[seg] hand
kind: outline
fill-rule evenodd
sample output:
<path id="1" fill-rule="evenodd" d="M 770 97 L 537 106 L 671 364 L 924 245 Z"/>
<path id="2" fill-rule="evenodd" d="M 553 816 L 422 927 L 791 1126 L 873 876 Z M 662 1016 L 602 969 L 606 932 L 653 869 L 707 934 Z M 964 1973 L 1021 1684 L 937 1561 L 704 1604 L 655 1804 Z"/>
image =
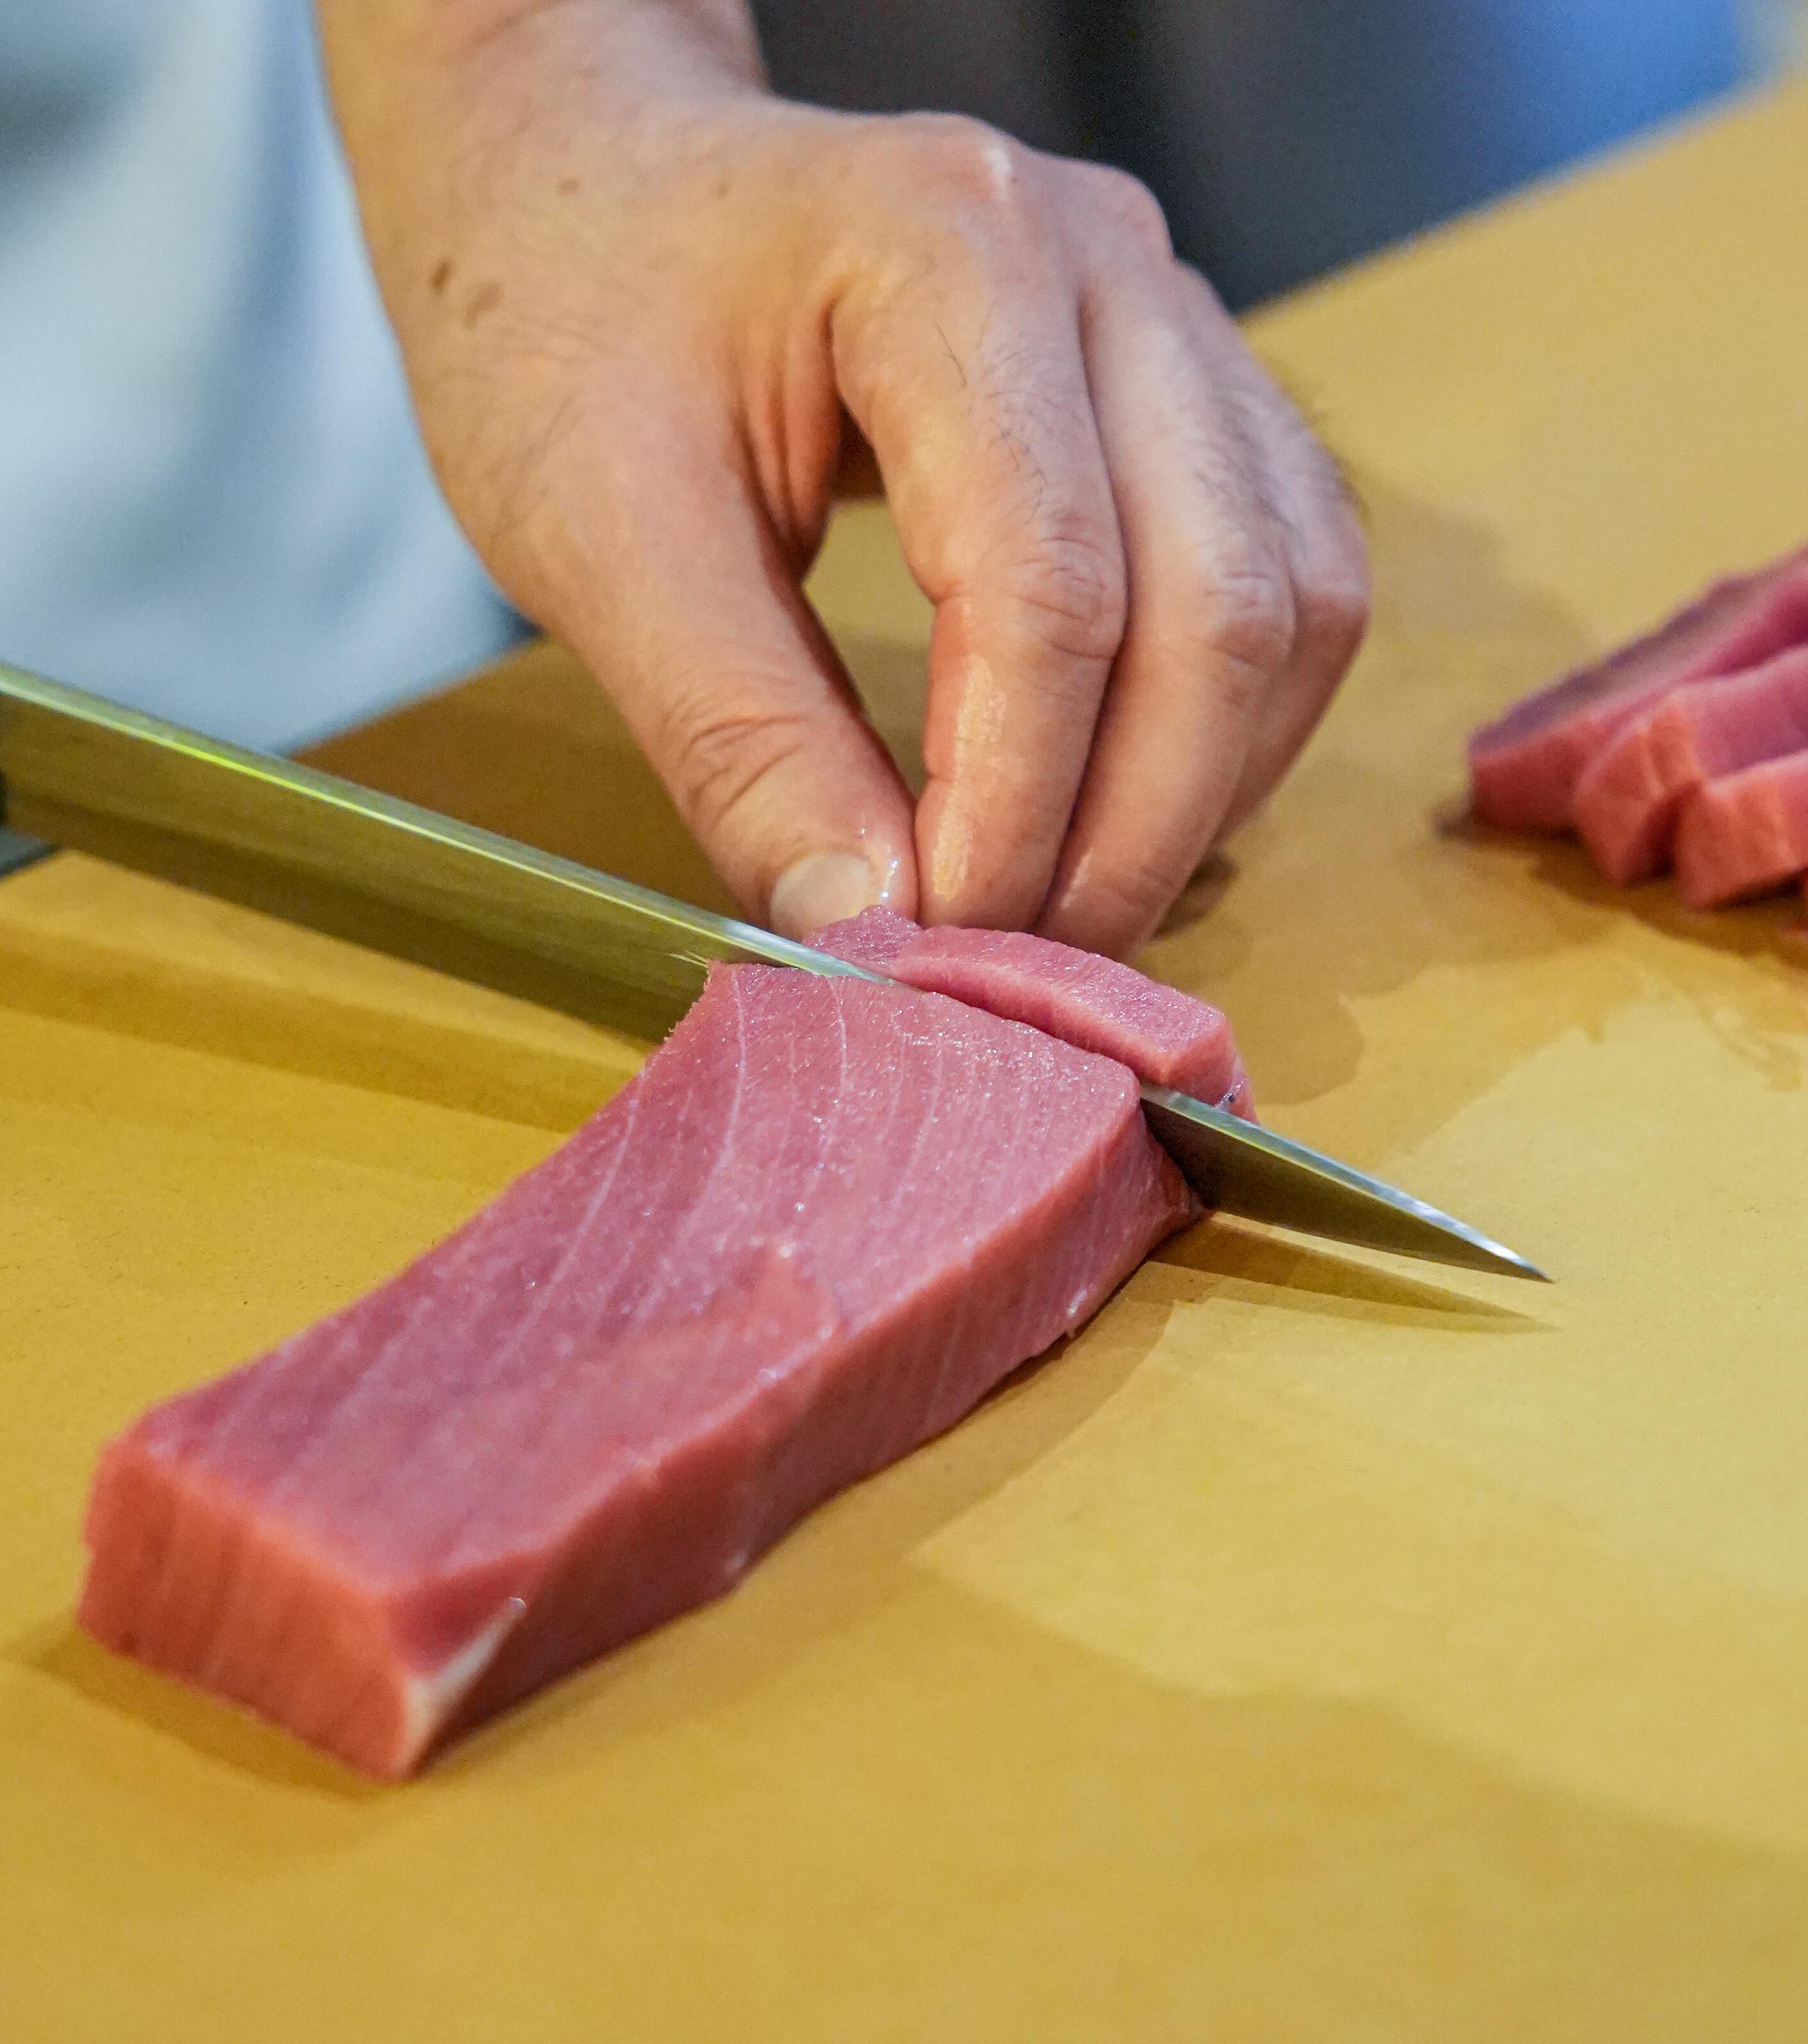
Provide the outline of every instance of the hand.
<path id="1" fill-rule="evenodd" d="M 1365 553 L 1334 467 L 1200 278 L 1174 259 L 1156 202 L 1125 175 L 1042 156 L 964 118 L 845 117 L 767 97 L 740 0 L 321 0 L 328 55 L 372 248 L 431 451 L 453 508 L 505 590 L 600 676 L 716 866 L 751 912 L 799 933 L 881 898 L 926 920 L 1025 928 L 1119 955 L 1142 942 L 1205 855 L 1264 798 L 1303 743 L 1352 657 L 1367 622 Z M 923 794 L 915 811 L 799 585 L 820 543 L 839 475 L 875 459 L 912 571 L 935 606 Z"/>

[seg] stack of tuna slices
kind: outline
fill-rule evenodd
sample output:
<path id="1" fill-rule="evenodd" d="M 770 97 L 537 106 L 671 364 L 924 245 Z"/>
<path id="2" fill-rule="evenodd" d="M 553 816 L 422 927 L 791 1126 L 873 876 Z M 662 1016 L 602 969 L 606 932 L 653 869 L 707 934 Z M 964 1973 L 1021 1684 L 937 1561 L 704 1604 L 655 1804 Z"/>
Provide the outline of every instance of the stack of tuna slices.
<path id="1" fill-rule="evenodd" d="M 1808 874 L 1808 548 L 1756 572 L 1723 581 L 1654 632 L 1537 693 L 1474 734 L 1468 746 L 1475 815 L 1504 830 L 1576 831 L 1606 876 L 1625 886 L 1674 870 L 1683 901 L 1703 909 L 1773 891 Z"/>

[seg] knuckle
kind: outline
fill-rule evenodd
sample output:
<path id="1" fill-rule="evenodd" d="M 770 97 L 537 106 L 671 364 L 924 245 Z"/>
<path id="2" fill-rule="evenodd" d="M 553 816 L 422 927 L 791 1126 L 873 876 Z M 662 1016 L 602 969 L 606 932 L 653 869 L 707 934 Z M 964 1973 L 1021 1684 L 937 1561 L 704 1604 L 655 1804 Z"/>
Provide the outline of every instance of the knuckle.
<path id="1" fill-rule="evenodd" d="M 1297 640 L 1299 618 L 1292 583 L 1277 563 L 1252 557 L 1232 563 L 1218 562 L 1200 575 L 1190 608 L 1196 641 L 1208 662 L 1226 670 L 1226 686 L 1239 693 L 1252 694 L 1288 663 Z"/>
<path id="2" fill-rule="evenodd" d="M 659 756 L 668 762 L 667 781 L 681 813 L 694 831 L 706 840 L 724 829 L 767 780 L 797 759 L 809 743 L 805 718 L 743 701 L 724 700 L 718 692 L 676 690 L 666 709 Z"/>
<path id="3" fill-rule="evenodd" d="M 1161 855 L 1150 850 L 1126 850 L 1114 871 L 1099 876 L 1100 889 L 1115 905 L 1126 926 L 1146 924 L 1164 912 L 1184 886 L 1193 860 L 1184 854 Z"/>
<path id="4" fill-rule="evenodd" d="M 1134 175 L 1112 166 L 1087 165 L 1081 173 L 1094 202 L 1120 246 L 1165 262 L 1173 257 L 1173 247 L 1164 209 L 1150 189 Z"/>
<path id="5" fill-rule="evenodd" d="M 982 121 L 961 115 L 935 114 L 906 117 L 919 174 L 926 176 L 937 193 L 973 209 L 1008 219 L 1027 210 L 1031 172 L 1029 152 L 1011 136 Z"/>
<path id="6" fill-rule="evenodd" d="M 1088 859 L 1082 901 L 1087 946 L 1119 956 L 1127 956 L 1150 935 L 1187 884 L 1192 861 L 1177 852 L 1142 849 L 1130 843 L 1115 844 L 1109 860 Z"/>
<path id="7" fill-rule="evenodd" d="M 1087 521 L 1068 521 L 1056 528 L 1041 530 L 1007 585 L 1010 597 L 1024 616 L 1029 631 L 1040 644 L 1069 659 L 1096 663 L 1111 661 L 1125 636 L 1128 609 L 1127 579 L 1120 548 L 1101 527 Z"/>
<path id="8" fill-rule="evenodd" d="M 1345 571 L 1317 571 L 1303 578 L 1296 595 L 1299 639 L 1317 655 L 1340 670 L 1353 659 L 1367 634 L 1372 618 L 1372 593 L 1366 573 Z"/>

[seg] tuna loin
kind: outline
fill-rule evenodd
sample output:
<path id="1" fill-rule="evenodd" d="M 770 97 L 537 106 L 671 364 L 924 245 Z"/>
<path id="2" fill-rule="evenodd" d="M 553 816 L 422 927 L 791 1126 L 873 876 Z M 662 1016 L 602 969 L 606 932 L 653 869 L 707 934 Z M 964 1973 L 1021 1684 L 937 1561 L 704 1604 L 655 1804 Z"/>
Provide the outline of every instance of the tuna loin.
<path id="1" fill-rule="evenodd" d="M 924 928 L 893 911 L 878 907 L 816 933 L 813 946 L 923 990 L 940 993 L 1001 1016 L 1031 1024 L 1080 1047 L 1115 1058 L 1149 1083 L 1167 1086 L 1253 1119 L 1250 1086 L 1226 1017 L 1218 1009 L 1111 959 L 1030 934 L 962 928 Z"/>
<path id="2" fill-rule="evenodd" d="M 1760 763 L 1710 782 L 1690 796 L 1683 805 L 1676 832 L 1675 860 L 1679 894 L 1687 906 L 1704 909 L 1775 889 L 1808 870 L 1808 750 Z"/>
<path id="3" fill-rule="evenodd" d="M 719 1593 L 816 1503 L 953 1424 L 1008 1372 L 1084 1320 L 1154 1245 L 1198 1208 L 1142 1120 L 1134 1078 L 1123 1066 L 954 1001 L 855 980 L 744 966 L 716 970 L 693 1012 L 636 1078 L 570 1142 L 446 1242 L 378 1290 L 225 1379 L 156 1408 L 106 1450 L 91 1496 L 81 1623 L 101 1642 L 266 1715 L 376 1776 L 405 1774 L 439 1741 L 624 1639 Z"/>
<path id="4" fill-rule="evenodd" d="M 1752 765 L 1808 747 L 1808 645 L 1741 674 L 1679 688 L 1626 724 L 1585 770 L 1574 798 L 1576 825 L 1590 852 L 1606 876 L 1622 886 L 1649 878 L 1668 866 L 1678 817 L 1686 798 L 1704 782 Z"/>
<path id="5" fill-rule="evenodd" d="M 1576 785 L 1591 760 L 1626 722 L 1678 686 L 1738 673 L 1808 641 L 1808 548 L 1748 576 L 1723 581 L 1653 633 L 1528 697 L 1471 737 L 1469 755 L 1474 813 L 1484 822 L 1501 828 L 1558 831 L 1571 827 Z"/>

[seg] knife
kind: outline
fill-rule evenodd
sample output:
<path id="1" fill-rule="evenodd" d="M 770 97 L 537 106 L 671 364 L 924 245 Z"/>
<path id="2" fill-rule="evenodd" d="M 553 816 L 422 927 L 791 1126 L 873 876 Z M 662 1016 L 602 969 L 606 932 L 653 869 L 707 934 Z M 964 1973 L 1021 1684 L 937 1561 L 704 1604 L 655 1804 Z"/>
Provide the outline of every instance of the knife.
<path id="1" fill-rule="evenodd" d="M 652 1039 L 664 1035 L 695 999 L 712 962 L 758 962 L 876 980 L 883 974 L 285 759 L 218 741 L 67 686 L 0 665 L 0 825 Z M 1534 1265 L 1476 1230 L 1380 1181 L 1207 1103 L 1148 1084 L 1141 1089 L 1150 1126 L 1203 1201 L 1215 1208 L 1303 1232 L 1449 1264 L 1549 1281 Z"/>

